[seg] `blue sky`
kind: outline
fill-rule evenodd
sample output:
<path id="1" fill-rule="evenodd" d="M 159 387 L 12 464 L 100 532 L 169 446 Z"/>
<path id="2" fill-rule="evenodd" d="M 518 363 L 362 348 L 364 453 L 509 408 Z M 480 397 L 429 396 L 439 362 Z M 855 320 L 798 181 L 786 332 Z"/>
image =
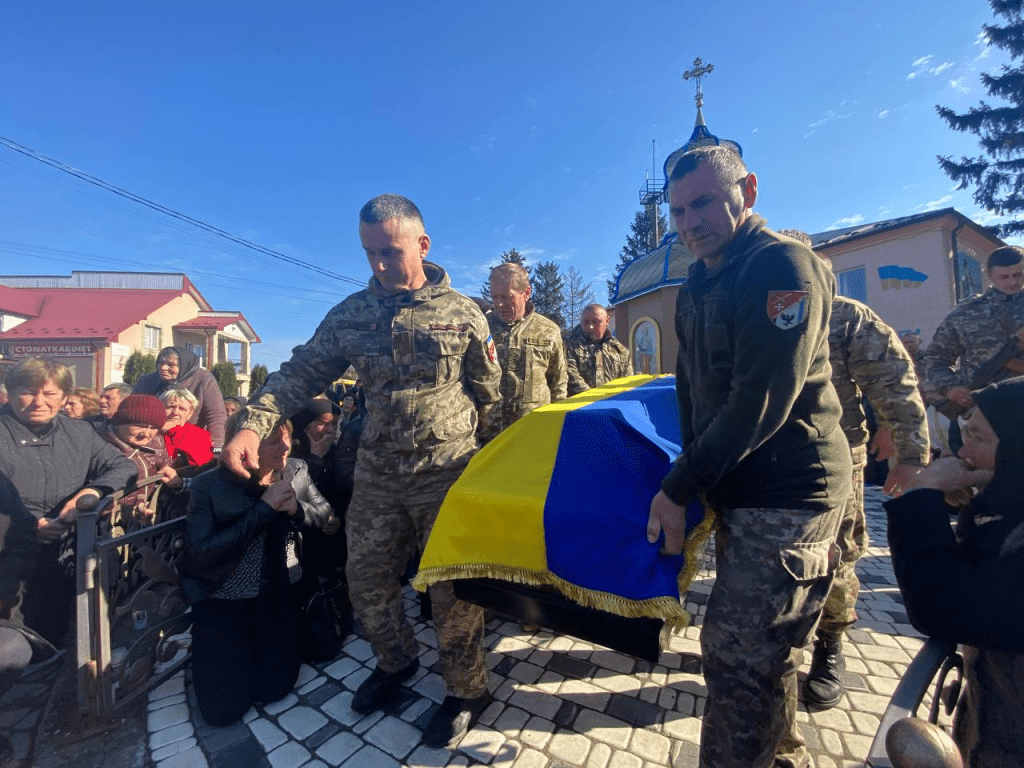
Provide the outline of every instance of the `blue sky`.
<path id="1" fill-rule="evenodd" d="M 275 250 L 364 282 L 370 273 L 357 238 L 357 210 L 382 191 L 406 194 L 421 207 L 434 243 L 431 258 L 448 268 L 457 289 L 475 294 L 501 252 L 515 246 L 534 261 L 551 260 L 581 270 L 600 300 L 638 206 L 638 191 L 652 167 L 651 140 L 657 131 L 657 163 L 688 139 L 694 120 L 693 84 L 680 78 L 698 55 L 716 68 L 704 81 L 705 116 L 712 132 L 739 141 L 760 182 L 757 209 L 775 227 L 813 232 L 951 206 L 985 224 L 992 219 L 938 170 L 936 154 L 977 154 L 975 138 L 951 132 L 934 113 L 937 102 L 962 111 L 986 96 L 977 76 L 1006 60 L 979 37 L 992 12 L 984 0 L 834 4 L 814 2 L 704 4 L 675 2 L 366 3 L 324 2 L 46 2 L 9 4 L 0 25 L 0 135 L 127 190 Z M 273 369 L 312 332 L 329 307 L 358 287 L 278 263 L 141 207 L 0 146 L 0 256 L 3 274 L 67 274 L 74 268 L 186 271 L 216 309 L 243 311 L 263 339 L 253 357 Z"/>

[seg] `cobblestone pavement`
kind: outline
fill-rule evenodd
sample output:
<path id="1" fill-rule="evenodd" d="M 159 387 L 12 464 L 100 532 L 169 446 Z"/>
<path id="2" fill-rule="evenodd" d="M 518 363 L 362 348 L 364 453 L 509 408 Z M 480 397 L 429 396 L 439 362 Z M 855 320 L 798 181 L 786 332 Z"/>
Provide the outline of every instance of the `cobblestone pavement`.
<path id="1" fill-rule="evenodd" d="M 700 671 L 699 634 L 706 600 L 715 579 L 711 548 L 686 600 L 695 623 L 675 638 L 656 666 L 597 646 L 541 631 L 524 633 L 515 622 L 492 620 L 485 639 L 494 700 L 467 736 L 452 750 L 430 749 L 420 744 L 420 728 L 444 695 L 433 630 L 419 619 L 418 602 L 410 589 L 405 604 L 424 648 L 421 669 L 387 711 L 360 716 L 349 708 L 354 690 L 373 668 L 372 653 L 367 641 L 354 635 L 338 659 L 302 669 L 296 689 L 282 701 L 250 710 L 242 723 L 221 729 L 203 723 L 184 672 L 151 694 L 147 714 L 149 759 L 157 768 L 253 768 L 257 766 L 288 768 L 492 765 L 519 768 L 638 768 L 695 766 L 706 691 Z M 846 644 L 846 692 L 839 706 L 823 712 L 800 711 L 798 717 L 818 768 L 862 766 L 881 714 L 903 671 L 923 641 L 908 623 L 890 565 L 880 491 L 869 486 L 866 499 L 872 546 L 857 567 L 862 583 L 858 621 Z"/>

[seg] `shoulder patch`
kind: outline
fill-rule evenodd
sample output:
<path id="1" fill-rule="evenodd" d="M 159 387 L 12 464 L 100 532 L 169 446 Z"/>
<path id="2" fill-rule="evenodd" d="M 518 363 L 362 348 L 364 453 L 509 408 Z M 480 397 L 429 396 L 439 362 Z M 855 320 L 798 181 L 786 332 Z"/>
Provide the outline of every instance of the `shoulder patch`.
<path id="1" fill-rule="evenodd" d="M 487 352 L 488 357 L 492 363 L 497 363 L 497 359 L 496 348 L 493 340 L 493 336 L 489 334 L 486 340 L 485 344 Z"/>
<path id="2" fill-rule="evenodd" d="M 796 327 L 802 323 L 807 315 L 808 291 L 792 291 L 781 290 L 777 291 L 769 291 L 767 295 L 767 314 L 770 321 L 778 328 L 785 330 Z"/>
<path id="3" fill-rule="evenodd" d="M 463 333 L 467 331 L 469 327 L 469 323 L 453 324 L 430 323 L 429 326 L 429 331 L 449 331 Z"/>

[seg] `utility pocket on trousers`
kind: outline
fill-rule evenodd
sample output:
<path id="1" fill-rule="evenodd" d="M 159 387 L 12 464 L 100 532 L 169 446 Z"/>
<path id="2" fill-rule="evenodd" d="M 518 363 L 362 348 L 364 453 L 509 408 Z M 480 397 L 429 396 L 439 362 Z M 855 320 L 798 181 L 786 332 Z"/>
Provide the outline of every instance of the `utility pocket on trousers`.
<path id="1" fill-rule="evenodd" d="M 802 544 L 793 544 L 785 548 L 780 549 L 780 555 L 783 566 L 796 581 L 801 582 L 811 581 L 825 577 L 833 573 L 839 563 L 839 549 L 835 542 L 827 540 L 818 542 Z"/>

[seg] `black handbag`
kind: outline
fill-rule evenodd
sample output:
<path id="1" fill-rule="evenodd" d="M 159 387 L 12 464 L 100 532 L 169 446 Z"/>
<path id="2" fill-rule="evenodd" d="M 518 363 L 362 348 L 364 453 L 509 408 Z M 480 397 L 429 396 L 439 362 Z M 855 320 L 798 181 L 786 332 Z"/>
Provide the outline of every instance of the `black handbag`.
<path id="1" fill-rule="evenodd" d="M 343 582 L 336 582 L 322 587 L 308 601 L 302 610 L 303 634 L 303 657 L 308 662 L 331 660 L 338 655 L 347 636 L 352 629 L 353 619 L 353 609 L 348 596 L 347 587 Z"/>

